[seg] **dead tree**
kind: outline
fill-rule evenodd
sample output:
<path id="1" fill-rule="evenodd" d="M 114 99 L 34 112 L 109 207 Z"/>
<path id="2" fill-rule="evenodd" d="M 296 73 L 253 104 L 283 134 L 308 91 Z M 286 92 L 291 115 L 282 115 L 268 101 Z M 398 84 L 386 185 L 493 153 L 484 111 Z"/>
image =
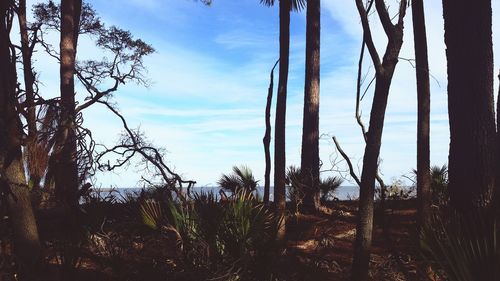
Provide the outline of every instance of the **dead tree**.
<path id="1" fill-rule="evenodd" d="M 365 80 L 367 76 L 363 76 L 363 63 L 365 54 L 366 46 L 364 38 L 363 38 L 361 46 L 360 53 L 358 61 L 358 66 L 356 88 L 355 118 L 358 125 L 359 125 L 363 139 L 366 145 L 367 139 L 367 134 L 366 127 L 364 123 L 362 118 L 361 107 L 361 102 L 367 92 L 370 88 L 375 78 L 371 79 L 366 88 L 362 94 L 362 87 Z M 346 162 L 348 166 L 349 174 L 359 187 L 361 186 L 360 180 L 348 155 L 343 150 L 339 142 L 334 135 L 332 138 L 337 150 L 341 155 Z M 377 171 L 376 178 L 380 188 L 380 192 L 381 208 L 383 210 L 386 197 L 386 186 L 383 180 L 380 175 L 379 171 Z M 368 4 L 366 11 L 368 15 L 374 3 L 375 2 L 371 1 Z"/>
<path id="2" fill-rule="evenodd" d="M 352 270 L 352 281 L 364 281 L 368 280 L 369 265 L 372 237 L 375 183 L 378 166 L 378 160 L 380 151 L 382 135 L 389 91 L 396 65 L 398 61 L 399 54 L 403 41 L 403 22 L 406 12 L 407 0 L 400 1 L 399 11 L 396 24 L 393 23 L 386 6 L 384 0 L 374 0 L 376 10 L 388 40 L 385 53 L 382 60 L 380 58 L 373 41 L 367 11 L 362 0 L 356 0 L 356 5 L 360 16 L 363 29 L 363 35 L 365 43 L 372 60 L 375 70 L 375 88 L 368 130 L 366 134 L 366 143 L 363 161 L 363 167 L 361 177 L 360 195 L 356 236 Z"/>
<path id="3" fill-rule="evenodd" d="M 265 121 L 266 127 L 265 134 L 263 138 L 263 142 L 265 155 L 265 174 L 264 195 L 263 200 L 265 204 L 269 204 L 270 190 L 270 184 L 271 162 L 270 146 L 271 138 L 271 119 L 270 121 L 271 113 L 271 109 L 273 92 L 274 78 L 274 70 L 279 62 L 279 60 L 277 60 L 272 69 L 270 75 L 270 86 L 269 84 L 267 99 L 265 113 Z"/>
<path id="4" fill-rule="evenodd" d="M 134 157 L 141 156 L 146 171 L 151 171 L 150 166 L 153 168 L 153 178 L 159 176 L 161 180 L 161 185 L 166 188 L 175 193 L 180 200 L 186 201 L 186 194 L 190 195 L 190 190 L 196 182 L 188 180 L 183 180 L 182 177 L 169 168 L 164 161 L 164 155 L 160 149 L 147 142 L 143 134 L 138 129 L 134 130 L 130 128 L 122 114 L 115 108 L 107 102 L 101 101 L 96 102 L 102 104 L 115 115 L 119 118 L 124 128 L 124 132 L 116 145 L 112 147 L 108 148 L 104 146 L 104 150 L 98 153 L 95 160 L 99 170 L 111 171 L 129 164 Z M 112 155 L 115 160 L 112 163 L 104 161 L 106 157 Z M 186 193 L 183 189 L 186 184 Z M 152 183 L 149 179 L 147 182 Z"/>

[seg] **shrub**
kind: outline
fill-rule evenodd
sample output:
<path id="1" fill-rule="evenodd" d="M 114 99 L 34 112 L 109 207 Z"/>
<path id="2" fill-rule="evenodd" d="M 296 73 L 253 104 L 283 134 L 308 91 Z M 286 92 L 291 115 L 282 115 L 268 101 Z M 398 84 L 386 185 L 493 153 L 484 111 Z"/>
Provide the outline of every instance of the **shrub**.
<path id="1" fill-rule="evenodd" d="M 449 200 L 448 189 L 448 169 L 446 165 L 440 166 L 431 166 L 431 182 L 432 204 L 438 206 L 444 206 L 448 205 Z"/>
<path id="2" fill-rule="evenodd" d="M 294 166 L 290 166 L 287 171 L 286 176 L 286 182 L 288 186 L 288 192 L 287 194 L 288 198 L 292 204 L 292 209 L 294 213 L 298 213 L 299 209 L 303 202 L 305 195 L 305 190 L 306 186 L 305 181 L 302 176 L 301 169 Z"/>
<path id="3" fill-rule="evenodd" d="M 495 281 L 500 280 L 500 243 L 497 242 L 500 237 L 500 229 L 498 223 L 498 217 L 490 214 L 484 211 L 480 211 L 472 214 L 463 214 L 453 213 L 448 216 L 435 216 L 429 225 L 423 228 L 421 235 L 421 247 L 425 257 L 441 270 L 442 275 L 451 281 Z"/>
<path id="4" fill-rule="evenodd" d="M 320 180 L 319 189 L 320 189 L 321 201 L 324 202 L 331 200 L 334 198 L 334 194 L 337 188 L 343 183 L 343 179 L 339 177 L 333 176 L 335 177 L 328 177 L 324 180 Z"/>
<path id="5" fill-rule="evenodd" d="M 238 166 L 233 166 L 233 173 L 227 175 L 223 174 L 218 182 L 219 186 L 221 187 L 223 191 L 228 191 L 234 194 L 240 189 L 244 189 L 248 192 L 252 192 L 256 190 L 258 181 L 256 181 L 251 170 L 246 166 L 236 167 Z"/>
<path id="6" fill-rule="evenodd" d="M 193 269 L 209 271 L 214 277 L 223 275 L 228 278 L 236 276 L 247 280 L 263 273 L 262 268 L 268 265 L 270 254 L 272 252 L 275 234 L 275 216 L 249 192 L 244 189 L 239 189 L 229 200 L 221 202 L 213 193 L 195 193 L 191 200 L 185 203 L 175 202 L 171 200 L 167 201 L 164 208 L 159 211 L 162 205 L 148 201 L 142 203 L 140 209 L 144 222 L 154 229 L 160 228 L 160 224 L 168 224 L 177 231 L 182 252 L 184 263 Z"/>

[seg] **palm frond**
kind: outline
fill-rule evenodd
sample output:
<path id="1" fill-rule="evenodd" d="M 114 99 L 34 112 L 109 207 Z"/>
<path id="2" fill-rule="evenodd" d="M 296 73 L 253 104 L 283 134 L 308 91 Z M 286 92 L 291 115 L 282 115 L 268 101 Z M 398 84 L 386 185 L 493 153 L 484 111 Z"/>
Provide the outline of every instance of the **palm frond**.
<path id="1" fill-rule="evenodd" d="M 140 211 L 143 222 L 145 225 L 155 230 L 160 228 L 164 218 L 163 215 L 163 211 L 161 206 L 160 203 L 154 200 L 144 200 L 140 205 Z"/>
<path id="2" fill-rule="evenodd" d="M 333 177 L 328 177 L 325 179 L 320 180 L 319 187 L 321 193 L 321 197 L 322 201 L 326 201 L 332 198 L 333 194 L 338 187 L 343 183 L 343 179 L 339 177 L 335 176 Z"/>
<path id="3" fill-rule="evenodd" d="M 289 1 L 290 5 L 291 11 L 300 11 L 304 9 L 305 9 L 307 0 L 279 0 L 282 1 Z M 266 6 L 274 6 L 274 5 L 276 1 L 274 0 L 260 0 L 260 3 Z"/>
<path id="4" fill-rule="evenodd" d="M 234 194 L 240 189 L 244 189 L 252 192 L 256 189 L 258 180 L 256 181 L 250 168 L 246 166 L 233 166 L 233 173 L 228 175 L 223 174 L 219 180 L 218 184 L 223 190 L 232 192 Z"/>
<path id="5" fill-rule="evenodd" d="M 494 216 L 483 211 L 472 214 L 462 214 L 454 213 L 449 216 L 435 216 L 429 225 L 423 228 L 421 235 L 421 245 L 424 256 L 442 270 L 449 281 L 492 281 L 499 280 L 500 276 L 500 245 L 498 241 L 500 230 L 498 226 L 498 219 Z"/>

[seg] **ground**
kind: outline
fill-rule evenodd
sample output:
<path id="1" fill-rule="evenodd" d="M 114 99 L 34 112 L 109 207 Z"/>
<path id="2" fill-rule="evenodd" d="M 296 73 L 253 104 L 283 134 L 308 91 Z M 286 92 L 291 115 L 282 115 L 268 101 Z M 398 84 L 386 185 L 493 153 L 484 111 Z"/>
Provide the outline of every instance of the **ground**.
<path id="1" fill-rule="evenodd" d="M 151 231 L 139 223 L 132 225 L 121 221 L 130 221 L 132 207 L 118 204 L 112 204 L 101 210 L 97 208 L 88 211 L 106 214 L 100 225 L 89 223 L 94 229 L 90 245 L 82 246 L 83 258 L 78 260 L 78 270 L 71 280 L 199 280 L 196 273 L 189 273 L 179 269 L 175 262 L 176 248 L 172 241 L 176 239 L 166 231 L 160 234 Z M 318 214 L 310 215 L 298 214 L 289 216 L 287 224 L 287 245 L 282 258 L 278 263 L 280 280 L 324 280 L 341 281 L 349 279 L 355 233 L 356 201 L 329 202 Z M 387 202 L 385 213 L 376 212 L 370 276 L 373 281 L 394 281 L 403 280 L 416 281 L 429 279 L 418 277 L 417 270 L 420 259 L 415 237 L 415 202 L 411 200 Z M 37 213 L 47 263 L 41 268 L 40 280 L 67 280 L 58 268 L 62 257 L 58 253 L 64 243 L 64 228 L 57 212 L 45 210 Z M 15 280 L 11 274 L 16 271 L 16 267 L 10 266 L 10 251 L 8 246 L 0 250 L 0 281 Z"/>

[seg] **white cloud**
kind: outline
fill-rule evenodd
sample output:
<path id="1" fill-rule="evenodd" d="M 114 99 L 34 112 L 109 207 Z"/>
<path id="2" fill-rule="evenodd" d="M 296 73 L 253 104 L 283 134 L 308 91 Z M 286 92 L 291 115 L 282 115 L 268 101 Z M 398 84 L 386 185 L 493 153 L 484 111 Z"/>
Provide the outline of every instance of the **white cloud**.
<path id="1" fill-rule="evenodd" d="M 152 14 L 148 21 L 164 24 L 170 30 L 169 36 L 137 28 L 138 33 L 147 37 L 158 51 L 145 61 L 152 84 L 149 90 L 133 85 L 126 85 L 114 98 L 132 127 L 140 126 L 155 144 L 168 148 L 167 159 L 176 171 L 203 184 L 214 184 L 222 172 L 229 172 L 232 165 L 246 164 L 250 166 L 259 180 L 263 177 L 264 161 L 262 138 L 264 131 L 264 110 L 270 71 L 278 53 L 278 39 L 276 19 L 270 24 L 261 24 L 255 19 L 242 19 L 240 15 L 228 15 L 217 8 L 203 9 L 203 16 L 211 20 L 224 23 L 208 43 L 199 41 L 199 45 L 176 42 L 174 34 L 183 25 L 192 24 L 191 16 L 198 16 L 201 4 L 188 1 L 179 1 L 167 12 L 167 4 L 175 2 L 149 0 L 144 8 Z M 347 153 L 352 156 L 354 163 L 359 165 L 363 155 L 364 143 L 354 117 L 354 105 L 357 64 L 361 32 L 357 11 L 353 1 L 324 0 L 323 7 L 322 62 L 320 127 L 321 133 L 336 135 Z M 392 177 L 405 174 L 416 166 L 416 97 L 414 68 L 402 59 L 397 66 L 389 99 L 381 153 L 382 169 L 387 181 Z M 427 1 L 426 14 L 431 73 L 439 83 L 432 81 L 431 163 L 442 164 L 447 161 L 449 137 L 448 133 L 446 91 L 446 63 L 441 5 L 439 1 Z M 290 80 L 287 114 L 287 165 L 300 163 L 300 152 L 303 92 L 304 36 L 302 28 L 295 28 L 291 37 Z M 86 124 L 92 129 L 97 140 L 110 145 L 116 139 L 121 127 L 119 120 L 99 106 L 85 111 Z M 140 174 L 131 170 L 117 175 L 100 175 L 99 179 L 106 184 L 112 183 L 119 186 L 131 186 L 140 178 Z M 57 73 L 53 62 L 41 58 L 37 65 L 42 69 L 47 92 L 58 89 L 57 77 L 49 79 L 51 73 Z M 411 33 L 411 14 L 409 10 L 405 20 L 406 31 L 401 57 L 413 58 L 413 39 Z M 329 138 L 321 140 L 320 154 L 326 168 L 335 150 Z M 384 49 L 385 36 L 374 14 L 372 18 L 375 41 L 381 53 Z M 135 20 L 122 18 L 119 11 L 105 14 L 108 24 L 125 22 L 133 28 Z M 372 95 L 370 89 L 362 103 L 363 119 L 367 125 Z M 494 42 L 499 43 L 500 25 L 496 23 L 498 17 L 494 17 Z M 79 55 L 92 55 L 87 46 L 79 49 Z M 205 44 L 216 43 L 216 50 L 204 51 Z M 500 3 L 494 2 L 494 13 L 500 12 Z M 366 56 L 364 70 L 369 70 L 370 60 Z M 395 0 L 391 7 L 391 13 L 398 7 Z M 275 92 L 279 74 L 275 71 Z M 495 44 L 495 54 L 499 53 L 499 44 Z M 136 0 L 130 0 L 129 4 L 138 5 Z M 300 17 L 291 17 L 302 24 Z M 368 81 L 373 73 L 372 68 L 367 77 Z M 203 32 L 207 28 L 202 26 L 198 32 Z"/>

